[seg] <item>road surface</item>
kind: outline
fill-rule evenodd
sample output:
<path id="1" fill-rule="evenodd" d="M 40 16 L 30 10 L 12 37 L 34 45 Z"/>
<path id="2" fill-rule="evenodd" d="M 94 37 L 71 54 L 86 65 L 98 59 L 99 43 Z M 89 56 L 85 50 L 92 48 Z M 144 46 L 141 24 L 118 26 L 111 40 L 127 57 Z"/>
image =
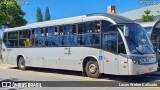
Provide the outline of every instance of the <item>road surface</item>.
<path id="1" fill-rule="evenodd" d="M 98 89 L 106 90 L 110 89 L 127 90 L 134 90 L 138 89 L 145 90 L 160 90 L 160 87 L 118 87 L 119 84 L 134 83 L 145 83 L 160 82 L 160 76 L 156 75 L 150 75 L 150 74 L 134 76 L 124 76 L 108 75 L 104 75 L 100 78 L 96 79 L 82 76 L 81 73 L 81 72 L 72 71 L 62 70 L 49 69 L 41 68 L 29 68 L 25 71 L 17 69 L 16 66 L 5 64 L 0 63 L 0 80 L 4 82 L 5 81 L 12 81 L 16 82 L 21 81 L 53 81 L 55 82 L 50 82 L 52 85 L 52 83 L 56 84 L 57 83 L 57 85 L 56 87 L 30 88 L 15 88 L 15 90 L 19 89 L 22 90 L 69 90 L 73 89 L 84 90 L 100 90 Z M 109 87 L 109 86 L 105 87 L 102 85 L 104 87 L 98 87 L 99 85 L 97 83 L 93 84 L 93 87 L 84 87 L 86 84 L 86 82 L 91 82 L 90 81 L 95 82 L 93 81 L 99 82 L 103 84 L 107 82 L 108 82 L 110 86 L 114 85 L 118 85 L 115 87 Z M 10 88 L 0 88 L 3 90 L 7 90 Z M 64 87 L 65 86 L 69 85 L 69 87 Z M 60 82 L 57 81 L 62 81 Z M 64 86 L 62 87 L 60 86 Z M 13 89 L 12 87 L 11 89 Z"/>

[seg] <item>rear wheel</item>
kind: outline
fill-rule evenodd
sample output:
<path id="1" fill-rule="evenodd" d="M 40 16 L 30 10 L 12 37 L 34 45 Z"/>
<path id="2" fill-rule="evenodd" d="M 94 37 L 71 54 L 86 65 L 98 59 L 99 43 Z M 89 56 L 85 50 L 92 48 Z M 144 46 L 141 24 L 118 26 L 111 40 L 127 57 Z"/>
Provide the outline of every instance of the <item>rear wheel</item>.
<path id="1" fill-rule="evenodd" d="M 85 70 L 87 75 L 92 78 L 97 78 L 101 76 L 101 73 L 99 73 L 99 66 L 97 62 L 98 61 L 95 61 L 91 60 L 87 62 Z"/>
<path id="2" fill-rule="evenodd" d="M 19 69 L 24 70 L 26 69 L 25 59 L 22 57 L 20 57 L 18 61 L 18 64 L 17 65 Z"/>

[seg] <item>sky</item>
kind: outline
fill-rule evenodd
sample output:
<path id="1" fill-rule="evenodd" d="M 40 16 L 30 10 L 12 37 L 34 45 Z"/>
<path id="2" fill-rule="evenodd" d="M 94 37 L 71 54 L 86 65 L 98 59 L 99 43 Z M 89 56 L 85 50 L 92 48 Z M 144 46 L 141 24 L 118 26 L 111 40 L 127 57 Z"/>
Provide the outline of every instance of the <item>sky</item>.
<path id="1" fill-rule="evenodd" d="M 51 20 L 57 19 L 70 17 L 77 16 L 94 13 L 107 13 L 107 8 L 109 5 L 113 5 L 116 6 L 116 11 L 121 13 L 136 9 L 145 7 L 150 5 L 139 4 L 139 1 L 141 0 L 18 0 L 16 1 L 20 1 L 18 2 L 22 4 L 22 10 L 26 13 L 24 17 L 27 21 L 28 23 L 26 24 L 30 24 L 36 22 L 36 17 L 37 7 L 41 8 L 43 16 L 44 18 L 46 7 L 49 7 L 51 18 Z M 2 30 L 0 33 L 1 36 L 2 32 Z M 24 4 L 25 3 L 27 4 Z"/>
<path id="2" fill-rule="evenodd" d="M 148 5 L 139 4 L 139 1 L 141 0 L 21 0 L 23 1 L 27 1 L 31 2 L 28 4 L 22 4 L 22 10 L 26 13 L 25 18 L 28 22 L 28 24 L 36 22 L 36 17 L 37 7 L 41 8 L 43 15 L 44 18 L 46 7 L 49 7 L 52 21 L 54 19 L 55 19 L 71 17 L 76 16 L 88 14 L 95 13 L 107 13 L 107 8 L 109 5 L 113 5 L 116 6 L 116 10 L 121 13 L 140 8 L 147 6 Z"/>

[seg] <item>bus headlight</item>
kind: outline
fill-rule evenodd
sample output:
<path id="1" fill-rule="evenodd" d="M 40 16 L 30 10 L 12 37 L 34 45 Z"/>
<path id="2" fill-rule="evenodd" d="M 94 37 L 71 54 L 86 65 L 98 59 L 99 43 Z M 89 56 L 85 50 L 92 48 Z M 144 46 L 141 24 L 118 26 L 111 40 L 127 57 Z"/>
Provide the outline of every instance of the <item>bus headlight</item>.
<path id="1" fill-rule="evenodd" d="M 134 64 L 138 64 L 138 61 L 135 59 L 132 60 Z"/>
<path id="2" fill-rule="evenodd" d="M 140 63 L 139 60 L 138 60 L 134 57 L 133 56 L 132 60 L 134 64 L 139 64 Z"/>

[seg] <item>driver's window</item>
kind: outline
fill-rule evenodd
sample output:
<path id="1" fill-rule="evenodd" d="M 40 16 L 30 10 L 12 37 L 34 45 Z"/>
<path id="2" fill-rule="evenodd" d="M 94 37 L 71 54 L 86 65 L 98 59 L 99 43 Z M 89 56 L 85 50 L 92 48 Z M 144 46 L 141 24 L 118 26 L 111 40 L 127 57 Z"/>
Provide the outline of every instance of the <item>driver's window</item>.
<path id="1" fill-rule="evenodd" d="M 117 43 L 118 39 L 118 34 L 116 33 L 108 33 L 110 34 L 105 34 L 104 37 L 104 50 L 108 51 L 112 53 L 116 53 L 117 55 L 117 45 L 118 41 Z"/>

